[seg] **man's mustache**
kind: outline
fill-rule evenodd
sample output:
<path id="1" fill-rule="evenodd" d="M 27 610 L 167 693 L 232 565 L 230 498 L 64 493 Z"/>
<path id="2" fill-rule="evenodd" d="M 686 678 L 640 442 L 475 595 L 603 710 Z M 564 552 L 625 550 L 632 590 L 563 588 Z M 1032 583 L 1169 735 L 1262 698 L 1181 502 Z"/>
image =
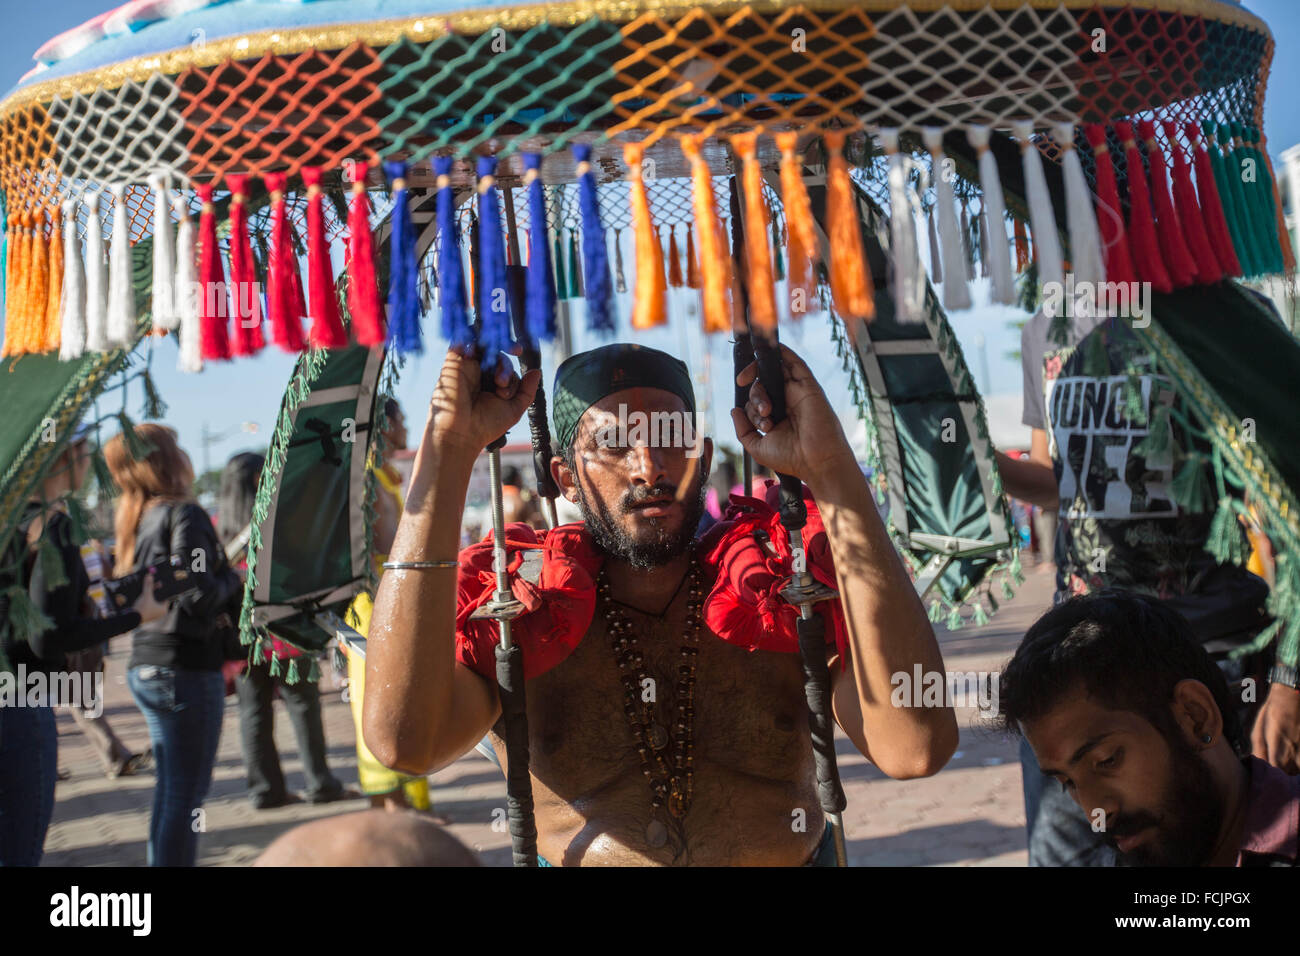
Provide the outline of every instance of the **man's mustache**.
<path id="1" fill-rule="evenodd" d="M 623 514 L 627 514 L 640 504 L 650 500 L 667 497 L 677 501 L 677 486 L 663 481 L 653 486 L 644 486 L 634 489 L 626 494 L 620 504 L 620 510 Z"/>
<path id="2" fill-rule="evenodd" d="M 1112 842 L 1116 839 L 1134 835 L 1159 824 L 1159 819 L 1154 815 L 1145 811 L 1133 811 L 1107 827 L 1107 836 Z"/>

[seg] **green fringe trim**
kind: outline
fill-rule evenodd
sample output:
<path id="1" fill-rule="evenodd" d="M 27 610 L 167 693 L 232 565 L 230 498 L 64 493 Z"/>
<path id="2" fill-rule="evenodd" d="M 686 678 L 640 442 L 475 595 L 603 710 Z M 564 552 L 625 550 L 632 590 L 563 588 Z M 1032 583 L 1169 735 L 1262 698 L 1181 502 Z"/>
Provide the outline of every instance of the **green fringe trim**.
<path id="1" fill-rule="evenodd" d="M 928 619 L 933 623 L 938 623 L 944 619 L 944 614 L 943 607 L 938 599 L 931 601 L 928 610 Z"/>
<path id="2" fill-rule="evenodd" d="M 1233 498 L 1225 497 L 1220 500 L 1211 524 L 1206 549 L 1220 563 L 1244 564 L 1248 556 L 1242 527 L 1238 519 L 1238 514 L 1245 511 L 1244 507 Z"/>
<path id="3" fill-rule="evenodd" d="M 1205 471 L 1206 456 L 1194 451 L 1188 453 L 1181 468 L 1170 485 L 1170 493 L 1173 500 L 1187 512 L 1198 514 L 1207 511 L 1213 500 L 1213 494 Z"/>
<path id="4" fill-rule="evenodd" d="M 955 631 L 961 629 L 965 623 L 961 613 L 961 609 L 960 605 L 953 605 L 945 623 L 946 628 L 950 631 Z"/>
<path id="5" fill-rule="evenodd" d="M 8 621 L 11 633 L 15 641 L 30 643 L 31 639 L 55 627 L 54 622 L 35 605 L 25 587 L 16 584 L 6 590 L 9 600 L 9 614 Z M 7 659 L 4 663 L 9 670 L 8 663 Z"/>
<path id="6" fill-rule="evenodd" d="M 65 586 L 69 583 L 61 556 L 47 535 L 42 534 L 38 548 L 38 557 L 45 580 L 46 588 L 55 589 Z"/>
<path id="7" fill-rule="evenodd" d="M 977 601 L 974 605 L 974 612 L 972 616 L 971 622 L 975 627 L 980 627 L 988 624 L 990 619 L 982 603 Z"/>

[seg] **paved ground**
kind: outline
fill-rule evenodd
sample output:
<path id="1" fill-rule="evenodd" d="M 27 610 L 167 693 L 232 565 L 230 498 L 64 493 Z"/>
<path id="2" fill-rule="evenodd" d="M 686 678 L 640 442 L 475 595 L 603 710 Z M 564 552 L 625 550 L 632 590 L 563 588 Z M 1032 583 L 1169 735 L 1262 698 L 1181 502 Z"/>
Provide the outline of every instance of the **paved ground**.
<path id="1" fill-rule="evenodd" d="M 1020 772 L 1015 745 L 981 727 L 973 707 L 958 711 L 962 726 L 959 750 L 943 772 L 922 780 L 896 781 L 883 777 L 841 738 L 839 749 L 848 805 L 845 821 L 851 865 L 1024 865 L 1026 861 Z M 68 714 L 59 714 L 60 764 L 71 776 L 58 784 L 53 822 L 46 841 L 45 865 L 86 866 L 144 865 L 153 776 L 108 780 Z M 364 807 L 362 799 L 315 807 L 299 805 L 255 812 L 245 799 L 236 705 L 229 698 L 200 850 L 201 865 L 246 865 L 273 839 L 299 822 Z M 504 784 L 495 766 L 472 754 L 431 778 L 436 810 L 451 820 L 451 832 L 479 852 L 485 865 L 509 865 L 508 834 L 492 831 L 492 809 L 504 805 Z M 939 633 L 948 671 L 995 671 L 1011 653 L 1028 625 L 1049 603 L 1052 585 L 1049 567 L 1028 570 L 1027 583 L 986 628 Z M 348 708 L 328 673 L 322 680 L 324 721 L 332 769 L 345 783 L 356 786 L 353 726 Z M 108 658 L 106 711 L 118 735 L 137 750 L 147 745 L 147 731 L 125 685 L 126 641 Z M 291 788 L 301 790 L 304 781 L 288 716 L 277 706 L 276 739 Z"/>

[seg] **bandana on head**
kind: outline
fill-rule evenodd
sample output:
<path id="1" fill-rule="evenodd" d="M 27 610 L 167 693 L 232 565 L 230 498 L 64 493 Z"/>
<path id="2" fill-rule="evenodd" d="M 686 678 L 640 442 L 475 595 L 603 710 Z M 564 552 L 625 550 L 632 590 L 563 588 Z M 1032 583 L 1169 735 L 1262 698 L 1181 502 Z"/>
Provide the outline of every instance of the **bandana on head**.
<path id="1" fill-rule="evenodd" d="M 687 366 L 680 360 L 661 351 L 634 344 L 616 343 L 571 356 L 557 368 L 553 390 L 553 427 L 560 448 L 567 449 L 571 445 L 580 420 L 587 409 L 609 395 L 627 388 L 657 388 L 679 396 L 693 419 L 696 410 L 695 397 Z"/>

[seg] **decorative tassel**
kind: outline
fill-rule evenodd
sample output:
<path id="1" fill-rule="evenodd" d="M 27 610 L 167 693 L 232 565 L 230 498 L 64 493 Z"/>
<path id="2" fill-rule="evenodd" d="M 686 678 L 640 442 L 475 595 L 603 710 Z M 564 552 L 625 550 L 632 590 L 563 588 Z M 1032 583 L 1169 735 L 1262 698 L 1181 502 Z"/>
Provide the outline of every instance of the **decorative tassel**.
<path id="1" fill-rule="evenodd" d="M 669 227 L 668 270 L 667 282 L 670 288 L 682 288 L 684 283 L 680 260 L 680 256 L 674 227 Z"/>
<path id="2" fill-rule="evenodd" d="M 1251 274 L 1251 264 L 1249 260 L 1249 251 L 1242 233 L 1242 217 L 1237 207 L 1239 201 L 1235 191 L 1229 182 L 1224 157 L 1217 142 L 1215 133 L 1216 125 L 1209 120 L 1202 124 L 1206 139 L 1206 148 L 1229 235 L 1232 244 L 1233 254 L 1240 268 L 1239 275 L 1246 276 Z"/>
<path id="3" fill-rule="evenodd" d="M 941 252 L 936 225 L 935 208 L 933 204 L 926 214 L 928 244 L 931 269 L 931 282 L 937 286 L 943 281 L 943 269 Z"/>
<path id="4" fill-rule="evenodd" d="M 272 339 L 277 346 L 288 352 L 301 352 L 306 345 L 302 322 L 303 313 L 300 284 L 295 283 L 298 263 L 292 241 L 286 207 L 285 194 L 287 178 L 283 172 L 266 174 L 263 178 L 271 200 L 271 224 L 267 263 L 267 319 L 271 327 Z"/>
<path id="5" fill-rule="evenodd" d="M 1084 133 L 1094 153 L 1098 227 L 1103 247 L 1105 274 L 1109 281 L 1128 284 L 1138 280 L 1130 249 L 1117 184 L 1104 125 L 1090 124 L 1084 127 Z"/>
<path id="6" fill-rule="evenodd" d="M 232 352 L 235 356 L 252 356 L 264 347 L 261 304 L 249 235 L 247 205 L 248 175 L 232 174 L 227 177 L 231 193 L 229 210 L 230 286 L 230 313 L 234 320 Z"/>
<path id="7" fill-rule="evenodd" d="M 717 212 L 711 172 L 701 153 L 704 136 L 696 135 L 681 138 L 681 148 L 691 167 L 693 222 L 699 234 L 699 284 L 701 295 L 703 330 L 707 333 L 733 331 L 733 322 L 731 296 L 733 279 L 732 260 Z"/>
<path id="8" fill-rule="evenodd" d="M 771 226 L 771 236 L 773 255 L 773 274 L 775 281 L 782 281 L 786 279 L 785 268 L 782 253 L 782 238 L 778 230 L 775 220 L 773 220 Z"/>
<path id="9" fill-rule="evenodd" d="M 634 230 L 636 257 L 636 273 L 632 325 L 633 329 L 645 329 L 666 324 L 665 304 L 666 284 L 664 274 L 663 252 L 652 219 L 648 196 L 642 175 L 643 147 L 640 142 L 624 144 L 624 160 L 629 169 L 630 199 Z"/>
<path id="10" fill-rule="evenodd" d="M 64 274 L 64 252 L 61 208 L 54 206 L 51 215 L 50 233 L 47 244 L 49 283 L 49 293 L 42 324 L 43 329 L 41 352 L 50 352 L 60 349 L 61 331 L 61 323 L 60 319 Z"/>
<path id="11" fill-rule="evenodd" d="M 587 144 L 577 144 L 573 147 L 582 232 L 582 259 L 588 330 L 601 333 L 612 333 L 615 327 L 611 306 L 612 291 L 605 231 L 601 221 L 595 177 L 591 164 L 591 147 Z"/>
<path id="12" fill-rule="evenodd" d="M 1010 248 L 1006 240 L 1004 199 L 996 162 L 989 146 L 991 132 L 988 127 L 976 125 L 968 129 L 968 139 L 978 156 L 980 179 L 984 199 L 988 240 L 986 250 L 994 303 L 1010 305 L 1016 301 L 1014 278 L 1011 272 Z"/>
<path id="13" fill-rule="evenodd" d="M 686 270 L 685 283 L 687 287 L 696 290 L 700 289 L 700 283 L 699 270 L 695 252 L 693 235 L 694 231 L 692 224 L 686 224 Z"/>
<path id="14" fill-rule="evenodd" d="M 179 355 L 178 367 L 181 371 L 192 373 L 202 371 L 202 305 L 200 299 L 204 286 L 200 284 L 195 252 L 195 239 L 187 202 L 183 196 L 176 196 L 174 208 L 178 221 L 176 237 L 175 309 L 178 322 Z"/>
<path id="15" fill-rule="evenodd" d="M 1094 290 L 1107 279 L 1096 215 L 1093 206 L 1092 197 L 1074 141 L 1075 127 L 1068 123 L 1060 123 L 1053 128 L 1053 137 L 1060 148 L 1073 274 L 1077 284 L 1089 283 Z"/>
<path id="16" fill-rule="evenodd" d="M 1195 164 L 1199 204 L 1204 220 L 1208 240 L 1216 261 L 1224 276 L 1241 276 L 1242 269 L 1234 248 L 1232 236 L 1219 189 L 1213 161 L 1202 140 L 1200 127 L 1193 121 L 1184 124 L 1184 132 L 1192 149 Z"/>
<path id="17" fill-rule="evenodd" d="M 370 221 L 370 203 L 366 187 L 368 163 L 358 161 L 354 164 L 348 220 L 347 266 L 348 270 L 347 303 L 351 327 L 358 343 L 369 346 L 378 345 L 385 341 L 384 311 L 378 285 Z M 348 343 L 348 335 L 341 325 L 321 328 L 321 336 L 317 338 L 318 321 L 312 325 L 313 346 L 328 348 L 345 347 Z M 337 317 L 337 296 L 331 286 L 330 294 L 335 300 L 334 316 Z M 323 220 L 320 231 L 323 238 Z"/>
<path id="18" fill-rule="evenodd" d="M 570 296 L 565 267 L 565 258 L 561 231 L 557 229 L 554 240 L 555 276 L 557 300 L 567 300 Z"/>
<path id="19" fill-rule="evenodd" d="M 60 358 L 65 361 L 78 358 L 84 353 L 86 332 L 85 297 L 85 279 L 77 228 L 74 200 L 63 201 L 63 214 L 64 278 L 60 309 Z"/>
<path id="20" fill-rule="evenodd" d="M 423 353 L 423 346 L 420 323 L 419 279 L 416 244 L 417 239 L 410 211 L 407 183 L 408 165 L 402 161 L 386 161 L 383 170 L 390 181 L 394 204 L 391 216 L 388 307 L 388 344 L 400 354 Z M 362 340 L 362 328 L 356 328 L 355 333 L 359 344 L 369 347 L 382 343 Z"/>
<path id="21" fill-rule="evenodd" d="M 1233 192 L 1240 221 L 1240 237 L 1248 248 L 1247 258 L 1250 263 L 1249 276 L 1261 276 L 1269 271 L 1268 252 L 1254 196 L 1253 184 L 1247 184 L 1245 176 L 1246 164 L 1250 159 L 1239 140 L 1237 124 L 1220 124 L 1218 131 L 1219 141 L 1225 152 L 1224 167 L 1227 179 Z"/>
<path id="22" fill-rule="evenodd" d="M 201 335 L 201 359 L 206 360 L 228 360 L 231 356 L 228 328 L 226 285 L 221 253 L 218 243 L 215 210 L 212 200 L 212 185 L 199 185 L 197 192 L 201 203 L 198 237 L 199 256 L 198 260 L 200 289 L 202 297 L 200 305 Z"/>
<path id="23" fill-rule="evenodd" d="M 577 230 L 571 230 L 569 234 L 569 287 L 571 294 L 574 298 L 583 298 L 585 291 L 582 276 L 582 261 L 579 248 Z"/>
<path id="24" fill-rule="evenodd" d="M 149 182 L 154 194 L 154 206 L 152 251 L 153 267 L 151 309 L 153 334 L 163 334 L 178 327 L 178 319 L 175 310 L 176 295 L 174 288 L 175 258 L 173 242 L 169 180 L 166 171 L 158 171 L 149 175 Z"/>
<path id="25" fill-rule="evenodd" d="M 826 195 L 829 245 L 831 250 L 830 281 L 833 304 L 843 320 L 857 318 L 868 322 L 875 317 L 874 292 L 870 270 L 865 255 L 858 214 L 858 203 L 843 152 L 844 130 L 827 130 L 823 137 L 828 156 Z"/>
<path id="26" fill-rule="evenodd" d="M 347 344 L 347 334 L 342 324 L 329 247 L 325 234 L 324 225 L 322 180 L 323 170 L 318 167 L 306 167 L 301 170 L 307 198 L 307 281 L 308 313 L 312 320 L 308 336 L 309 345 L 314 349 L 343 347 Z M 357 280 L 357 275 L 351 274 L 348 291 Z M 365 232 L 370 232 L 366 223 Z"/>
<path id="27" fill-rule="evenodd" d="M 1281 245 L 1279 239 L 1278 219 L 1274 204 L 1274 194 L 1270 162 L 1258 147 L 1259 133 L 1257 128 L 1233 123 L 1233 128 L 1247 154 L 1255 160 L 1256 179 L 1248 186 L 1255 198 L 1259 222 L 1259 239 L 1266 253 L 1268 271 L 1274 274 L 1282 273 L 1284 269 Z"/>
<path id="28" fill-rule="evenodd" d="M 470 329 L 459 232 L 456 221 L 455 199 L 451 183 L 451 173 L 455 159 L 450 156 L 434 157 L 432 166 L 436 179 L 436 207 L 438 246 L 437 263 L 442 334 L 451 347 L 460 348 L 472 344 L 473 338 Z M 529 272 L 533 271 L 535 259 L 530 255 Z M 534 235 L 540 230 L 535 226 Z"/>
<path id="29" fill-rule="evenodd" d="M 614 240 L 616 264 L 616 291 L 620 294 L 627 293 L 627 287 L 623 263 L 621 243 L 621 230 L 616 230 Z"/>
<path id="30" fill-rule="evenodd" d="M 988 225 L 987 202 L 981 203 L 981 209 L 976 223 L 977 233 L 978 253 L 980 265 L 980 278 L 990 278 L 989 261 L 989 252 L 990 230 Z"/>
<path id="31" fill-rule="evenodd" d="M 42 350 L 44 338 L 44 321 L 50 293 L 49 258 L 44 232 L 44 215 L 38 213 L 32 217 L 32 227 L 30 243 L 30 260 L 31 277 L 25 311 L 23 352 L 37 353 Z"/>
<path id="32" fill-rule="evenodd" d="M 974 255 L 970 219 L 967 205 L 964 201 L 961 205 L 960 218 L 960 232 L 963 257 L 967 283 L 975 279 L 974 260 Z"/>
<path id="33" fill-rule="evenodd" d="M 750 320 L 754 329 L 770 333 L 778 327 L 774 285 L 768 236 L 770 228 L 768 211 L 762 190 L 762 172 L 756 157 L 757 131 L 732 136 L 731 143 L 735 154 L 741 161 L 741 183 L 744 206 L 746 279 Z"/>
<path id="34" fill-rule="evenodd" d="M 108 278 L 103 245 L 102 221 L 99 212 L 99 194 L 91 193 L 84 198 L 87 214 L 86 237 L 86 321 L 87 331 L 85 349 L 92 352 L 107 352 L 110 347 L 107 323 L 107 292 Z"/>
<path id="35" fill-rule="evenodd" d="M 1034 241 L 1034 252 L 1038 265 L 1040 288 L 1051 283 L 1063 288 L 1064 280 L 1063 260 L 1056 222 L 1039 151 L 1032 141 L 1033 125 L 1026 120 L 1012 123 L 1013 134 L 1020 142 L 1025 180 L 1026 197 Z"/>
<path id="36" fill-rule="evenodd" d="M 787 131 L 775 135 L 776 143 L 781 152 L 780 178 L 784 211 L 786 220 L 788 281 L 787 287 L 791 317 L 799 320 L 811 310 L 816 297 L 815 265 L 820 256 L 810 203 L 799 159 L 796 152 L 798 131 Z"/>
<path id="37" fill-rule="evenodd" d="M 936 199 L 939 240 L 944 269 L 943 290 L 943 305 L 948 312 L 971 308 L 971 300 L 967 280 L 961 230 L 955 208 L 955 195 L 951 177 L 943 173 L 942 129 L 927 126 L 922 132 L 923 142 L 931 157 Z"/>
<path id="38" fill-rule="evenodd" d="M 1017 274 L 1022 274 L 1029 268 L 1031 261 L 1029 251 L 1027 231 L 1024 220 L 1014 217 L 1013 230 L 1013 236 L 1015 249 Z"/>
<path id="39" fill-rule="evenodd" d="M 882 128 L 879 132 L 888 161 L 888 179 L 890 203 L 890 220 L 894 283 L 893 289 L 897 319 L 901 322 L 920 322 L 925 314 L 926 282 L 921 263 L 915 225 L 915 209 L 908 190 L 908 166 L 911 160 L 902 154 L 899 147 L 899 134 L 896 128 Z M 830 207 L 830 198 L 828 189 L 828 211 Z M 831 236 L 833 250 L 835 241 Z"/>
<path id="40" fill-rule="evenodd" d="M 1143 164 L 1130 122 L 1120 122 L 1114 125 L 1125 149 L 1130 203 L 1129 228 L 1132 256 L 1140 279 L 1151 284 L 1156 291 L 1167 293 L 1172 290 L 1173 284 L 1160 253 Z"/>
<path id="41" fill-rule="evenodd" d="M 478 227 L 479 279 L 478 342 L 483 370 L 494 371 L 503 360 L 502 355 L 514 349 L 510 318 L 504 243 L 496 185 L 497 158 L 492 156 L 480 156 L 477 161 Z"/>
<path id="42" fill-rule="evenodd" d="M 15 354 L 19 328 L 18 323 L 19 305 L 16 279 L 18 267 L 18 238 L 20 218 L 17 213 L 10 212 L 7 217 L 7 229 L 4 244 L 3 255 L 5 284 L 4 291 L 5 327 L 3 345 L 0 349 L 0 357 Z"/>
<path id="43" fill-rule="evenodd" d="M 1146 147 L 1146 153 L 1150 171 L 1150 185 L 1157 217 L 1158 237 L 1166 268 L 1175 287 L 1185 287 L 1197 281 L 1196 263 L 1187 247 L 1184 235 L 1184 226 L 1177 214 L 1170 192 L 1167 168 L 1163 152 L 1155 138 L 1154 123 L 1145 119 L 1138 122 L 1138 131 Z"/>
<path id="44" fill-rule="evenodd" d="M 24 212 L 16 216 L 13 246 L 14 254 L 7 264 L 10 271 L 12 288 L 7 298 L 6 331 L 3 355 L 22 355 L 26 350 L 28 316 L 27 301 L 30 282 L 29 260 L 31 249 L 31 213 Z"/>
<path id="45" fill-rule="evenodd" d="M 556 331 L 556 294 L 547 238 L 546 197 L 540 173 L 542 158 L 540 153 L 523 153 L 522 158 L 524 170 L 523 184 L 529 204 L 530 225 L 525 307 L 526 327 L 532 343 L 554 339 Z M 592 305 L 588 302 L 588 314 L 590 318 Z"/>
<path id="46" fill-rule="evenodd" d="M 1270 238 L 1276 245 L 1278 256 L 1277 270 L 1286 274 L 1294 271 L 1296 265 L 1294 250 L 1291 244 L 1289 231 L 1284 218 L 1271 159 L 1262 144 L 1262 134 L 1258 128 L 1251 126 L 1248 131 L 1249 139 L 1262 167 L 1261 186 L 1269 209 L 1270 225 Z"/>
<path id="47" fill-rule="evenodd" d="M 1185 158 L 1177 138 L 1177 124 L 1172 121 L 1164 121 L 1164 127 L 1170 143 L 1174 159 L 1173 181 L 1173 195 L 1176 216 L 1182 227 L 1189 251 L 1193 258 L 1198 281 L 1206 284 L 1218 282 L 1223 276 L 1223 271 L 1209 238 L 1206 215 L 1200 206 L 1192 180 L 1190 167 Z"/>

